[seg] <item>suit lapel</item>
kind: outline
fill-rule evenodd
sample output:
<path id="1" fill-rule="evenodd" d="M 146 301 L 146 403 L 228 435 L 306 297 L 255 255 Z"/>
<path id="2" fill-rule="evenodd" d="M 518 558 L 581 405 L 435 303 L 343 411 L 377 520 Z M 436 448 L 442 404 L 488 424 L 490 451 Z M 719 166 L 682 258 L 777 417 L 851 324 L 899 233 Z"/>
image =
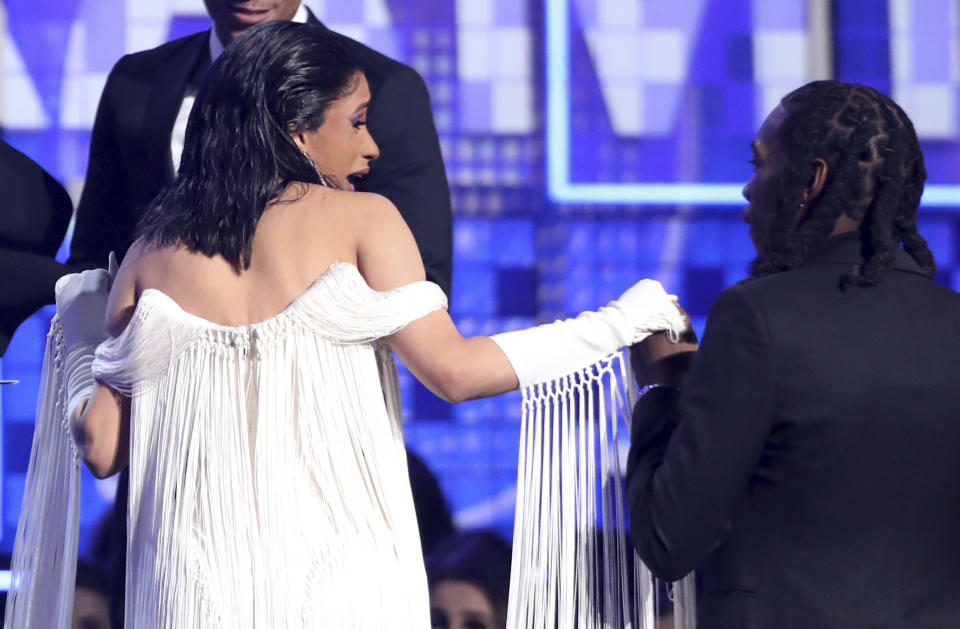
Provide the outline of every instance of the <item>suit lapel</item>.
<path id="1" fill-rule="evenodd" d="M 150 150 L 149 158 L 153 165 L 152 172 L 163 173 L 162 185 L 169 183 L 174 176 L 170 146 L 173 127 L 187 88 L 194 76 L 202 74 L 210 64 L 210 58 L 208 42 L 209 31 L 197 34 L 165 64 L 158 69 L 151 91 L 151 97 L 147 106 L 145 126 L 146 145 Z"/>

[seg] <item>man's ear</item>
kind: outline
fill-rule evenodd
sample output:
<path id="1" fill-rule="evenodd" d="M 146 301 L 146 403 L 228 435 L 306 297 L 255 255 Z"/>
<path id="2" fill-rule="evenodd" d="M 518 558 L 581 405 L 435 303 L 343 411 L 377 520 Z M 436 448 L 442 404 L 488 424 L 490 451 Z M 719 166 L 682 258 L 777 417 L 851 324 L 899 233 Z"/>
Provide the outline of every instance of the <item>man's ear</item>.
<path id="1" fill-rule="evenodd" d="M 825 160 L 821 158 L 815 158 L 811 164 L 811 176 L 808 185 L 803 194 L 803 200 L 808 203 L 815 200 L 821 195 L 826 184 L 828 172 L 828 166 Z"/>
<path id="2" fill-rule="evenodd" d="M 797 224 L 801 223 L 808 215 L 810 205 L 817 200 L 822 193 L 826 183 L 828 174 L 828 166 L 825 160 L 821 158 L 815 158 L 811 163 L 810 178 L 807 185 L 802 194 L 802 201 L 797 210 Z"/>

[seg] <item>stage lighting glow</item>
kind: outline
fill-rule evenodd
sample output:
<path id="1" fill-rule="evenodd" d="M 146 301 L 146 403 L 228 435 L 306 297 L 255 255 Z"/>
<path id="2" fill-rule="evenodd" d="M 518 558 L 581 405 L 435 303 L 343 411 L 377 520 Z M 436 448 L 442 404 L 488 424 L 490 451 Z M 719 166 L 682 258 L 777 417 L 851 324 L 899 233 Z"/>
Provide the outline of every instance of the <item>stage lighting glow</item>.
<path id="1" fill-rule="evenodd" d="M 742 206 L 746 203 L 741 194 L 743 183 L 634 183 L 624 184 L 613 182 L 582 183 L 572 182 L 570 176 L 570 93 L 570 8 L 571 0 L 545 0 L 545 38 L 547 49 L 546 93 L 547 103 L 546 132 L 546 160 L 548 196 L 556 203 L 611 205 L 633 204 L 672 205 Z M 960 185 L 927 185 L 922 198 L 923 207 L 960 208 Z"/>

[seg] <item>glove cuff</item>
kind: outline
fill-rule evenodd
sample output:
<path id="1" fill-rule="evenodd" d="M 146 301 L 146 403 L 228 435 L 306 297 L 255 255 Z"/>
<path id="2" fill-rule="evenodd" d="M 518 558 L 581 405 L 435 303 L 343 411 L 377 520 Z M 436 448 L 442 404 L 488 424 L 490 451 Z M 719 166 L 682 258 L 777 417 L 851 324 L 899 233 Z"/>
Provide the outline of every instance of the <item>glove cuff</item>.
<path id="1" fill-rule="evenodd" d="M 63 361 L 64 369 L 64 380 L 66 392 L 67 417 L 71 419 L 77 407 L 91 396 L 96 383 L 93 374 L 92 366 L 95 358 L 95 352 L 98 342 L 88 342 L 75 345 L 66 349 Z"/>
<path id="2" fill-rule="evenodd" d="M 655 332 L 667 329 L 673 340 L 678 339 L 685 326 L 683 318 L 672 297 L 666 294 L 657 282 L 641 296 L 635 294 L 628 298 L 610 302 L 606 307 L 582 313 L 575 318 L 558 321 L 525 330 L 498 334 L 491 337 L 504 353 L 514 369 L 521 389 L 535 384 L 549 381 L 592 365 L 621 348 L 639 341 Z"/>

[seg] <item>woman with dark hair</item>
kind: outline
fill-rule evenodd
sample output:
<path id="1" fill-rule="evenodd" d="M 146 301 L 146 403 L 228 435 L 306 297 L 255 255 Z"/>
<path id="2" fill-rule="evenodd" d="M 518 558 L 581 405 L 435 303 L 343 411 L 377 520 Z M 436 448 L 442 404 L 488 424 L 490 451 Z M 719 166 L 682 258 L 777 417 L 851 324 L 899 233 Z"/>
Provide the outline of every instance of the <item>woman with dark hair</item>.
<path id="1" fill-rule="evenodd" d="M 433 629 L 505 629 L 510 582 L 511 548 L 497 533 L 489 530 L 478 530 L 457 533 L 444 540 L 425 558 L 430 591 L 431 625 Z"/>
<path id="2" fill-rule="evenodd" d="M 443 291 L 428 282 L 414 240 L 397 211 L 384 197 L 351 191 L 379 150 L 364 125 L 369 92 L 365 78 L 338 36 L 295 23 L 272 23 L 249 29 L 214 62 L 191 112 L 178 179 L 148 208 L 137 239 L 115 277 L 102 269 L 68 277 L 58 285 L 58 310 L 48 343 L 41 408 L 17 545 L 11 626 L 62 626 L 60 610 L 69 596 L 43 579 L 63 583 L 75 545 L 75 504 L 57 498 L 75 494 L 79 457 L 101 478 L 130 466 L 126 623 L 132 627 L 426 627 L 429 623 L 428 592 L 406 469 L 395 374 L 389 349 L 393 349 L 419 380 L 440 396 L 451 401 L 493 395 L 584 367 L 655 330 L 683 328 L 675 303 L 656 282 L 642 281 L 606 307 L 573 319 L 494 337 L 461 338 L 447 313 Z"/>

